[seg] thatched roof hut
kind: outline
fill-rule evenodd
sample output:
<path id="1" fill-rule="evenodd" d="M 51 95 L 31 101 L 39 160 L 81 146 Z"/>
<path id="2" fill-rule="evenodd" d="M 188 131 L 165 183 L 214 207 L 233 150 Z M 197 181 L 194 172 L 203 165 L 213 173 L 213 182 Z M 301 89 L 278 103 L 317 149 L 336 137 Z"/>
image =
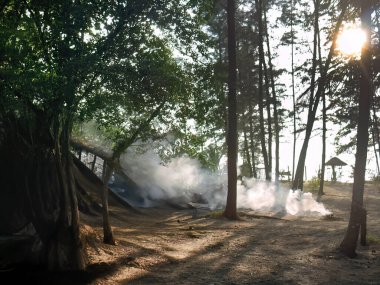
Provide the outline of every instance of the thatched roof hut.
<path id="1" fill-rule="evenodd" d="M 344 166 L 348 164 L 346 163 L 337 157 L 334 157 L 325 163 L 326 166 L 331 166 L 332 168 L 332 181 L 335 182 L 337 181 L 336 175 L 335 166 Z"/>
<path id="2" fill-rule="evenodd" d="M 337 157 L 334 157 L 332 158 L 328 161 L 325 164 L 325 165 L 330 166 L 344 166 L 348 164 L 346 163 Z"/>

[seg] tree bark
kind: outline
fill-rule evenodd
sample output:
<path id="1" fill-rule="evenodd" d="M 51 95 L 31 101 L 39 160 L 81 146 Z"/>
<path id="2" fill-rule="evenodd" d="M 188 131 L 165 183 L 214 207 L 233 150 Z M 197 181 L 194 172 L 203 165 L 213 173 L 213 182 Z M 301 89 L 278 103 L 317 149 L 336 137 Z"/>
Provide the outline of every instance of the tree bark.
<path id="1" fill-rule="evenodd" d="M 249 103 L 249 113 L 251 114 L 249 117 L 249 130 L 250 144 L 250 148 L 252 156 L 252 160 L 251 158 L 252 164 L 252 173 L 254 178 L 257 178 L 256 161 L 255 148 L 254 131 L 253 124 L 253 120 L 252 116 L 254 108 L 253 107 L 253 98 L 252 98 Z"/>
<path id="2" fill-rule="evenodd" d="M 263 64 L 264 72 L 265 84 L 266 106 L 267 114 L 268 144 L 268 169 L 269 177 L 268 181 L 272 180 L 272 146 L 273 139 L 272 122 L 271 106 L 270 84 L 269 79 L 268 70 L 265 59 L 265 55 L 262 60 Z"/>
<path id="3" fill-rule="evenodd" d="M 270 101 L 272 102 L 273 106 L 274 131 L 275 133 L 275 181 L 277 185 L 279 182 L 279 170 L 280 148 L 280 131 L 278 114 L 277 105 L 277 96 L 276 92 L 275 85 L 273 70 L 273 66 L 271 56 L 270 39 L 269 41 L 268 25 L 266 9 L 265 7 L 264 12 L 265 31 L 266 37 L 266 43 L 268 55 L 269 74 L 271 90 L 272 90 L 272 97 Z"/>
<path id="4" fill-rule="evenodd" d="M 376 148 L 376 144 L 377 144 L 375 136 L 375 127 L 376 125 L 373 121 L 371 131 L 372 137 L 372 141 L 374 154 L 376 163 L 377 171 L 377 177 L 379 177 L 380 175 L 380 168 L 378 156 Z"/>
<path id="5" fill-rule="evenodd" d="M 317 200 L 319 201 L 324 193 L 324 180 L 325 172 L 326 152 L 326 97 L 325 92 L 322 96 L 322 105 L 323 103 L 322 110 L 322 147 L 321 170 L 319 180 L 320 178 L 320 183 L 318 192 L 318 196 Z"/>
<path id="6" fill-rule="evenodd" d="M 291 70 L 292 88 L 292 92 L 293 114 L 293 146 L 292 167 L 292 181 L 294 181 L 295 169 L 295 163 L 296 143 L 296 134 L 297 130 L 296 121 L 296 116 L 295 85 L 295 81 L 294 60 L 294 28 L 293 21 L 294 23 L 293 15 L 293 11 L 294 7 L 293 0 L 289 0 L 291 1 L 291 13 L 290 17 L 291 33 Z"/>
<path id="7" fill-rule="evenodd" d="M 342 21 L 348 6 L 348 1 L 344 1 L 341 12 L 339 16 L 334 30 L 332 42 L 329 53 L 320 76 L 318 83 L 318 88 L 316 93 L 314 97 L 314 101 L 311 110 L 308 115 L 305 133 L 305 137 L 303 143 L 300 153 L 297 166 L 292 185 L 292 189 L 303 189 L 303 182 L 304 170 L 307 152 L 308 146 L 310 140 L 313 127 L 316 116 L 316 114 L 321 96 L 325 90 L 327 82 L 327 74 L 330 67 L 331 62 L 335 48 L 335 44 Z"/>
<path id="8" fill-rule="evenodd" d="M 363 206 L 363 200 L 366 164 L 369 134 L 368 132 L 372 98 L 374 93 L 373 86 L 371 68 L 370 34 L 371 28 L 371 8 L 370 1 L 364 0 L 360 2 L 362 29 L 367 32 L 367 43 L 363 46 L 361 54 L 360 75 L 360 80 L 359 113 L 357 135 L 357 144 L 352 198 L 350 217 L 348 227 L 344 238 L 340 245 L 341 251 L 349 257 L 355 257 L 357 244 L 360 230 L 366 229 L 366 212 Z"/>
<path id="9" fill-rule="evenodd" d="M 79 225 L 78 205 L 76 197 L 76 190 L 72 174 L 72 162 L 67 156 L 70 152 L 68 145 L 69 121 L 59 127 L 57 123 L 53 128 L 53 132 L 50 132 L 51 125 L 44 111 L 38 111 L 29 119 L 36 121 L 38 128 L 33 128 L 22 120 L 14 118 L 17 128 L 12 127 L 7 132 L 7 142 L 18 152 L 5 159 L 17 160 L 21 167 L 7 171 L 18 173 L 19 177 L 23 177 L 23 182 L 18 187 L 27 201 L 24 215 L 32 224 L 41 243 L 38 259 L 41 264 L 52 270 L 85 270 L 87 263 L 84 247 L 81 241 Z"/>
<path id="10" fill-rule="evenodd" d="M 324 193 L 325 170 L 326 158 L 326 137 L 327 129 L 326 125 L 327 125 L 326 103 L 326 92 L 323 92 L 322 97 L 322 148 L 321 167 L 321 171 L 319 179 L 320 179 L 320 183 L 319 187 L 317 200 L 320 201 L 322 196 Z M 318 39 L 318 45 L 319 61 L 318 59 L 319 68 L 321 69 L 323 68 L 322 63 L 321 46 L 320 33 L 319 24 L 317 21 Z M 331 95 L 331 89 L 329 84 L 329 92 Z"/>
<path id="11" fill-rule="evenodd" d="M 108 184 L 113 172 L 114 168 L 112 165 L 107 165 L 105 168 L 105 172 L 103 178 L 102 204 L 103 224 L 103 242 L 106 244 L 116 245 L 109 219 L 108 187 Z"/>
<path id="12" fill-rule="evenodd" d="M 375 155 L 378 173 L 378 177 L 380 177 L 380 170 L 379 159 L 380 145 L 380 138 L 378 126 L 379 126 L 378 121 L 378 119 L 376 113 L 376 109 L 373 103 L 372 110 L 373 117 L 372 124 L 372 132 L 374 148 Z M 374 95 L 374 101 L 376 101 L 376 95 L 374 92 L 373 97 Z M 376 144 L 378 148 L 378 150 L 376 150 L 376 149 Z"/>
<path id="13" fill-rule="evenodd" d="M 252 168 L 251 158 L 249 148 L 248 138 L 246 129 L 244 127 L 243 131 L 244 139 L 244 144 L 245 154 L 249 170 L 249 177 L 252 177 L 253 173 Z"/>
<path id="14" fill-rule="evenodd" d="M 262 0 L 255 0 L 258 25 L 259 37 L 259 64 L 258 68 L 259 76 L 258 101 L 259 109 L 259 115 L 260 135 L 261 149 L 263 157 L 265 174 L 266 180 L 270 181 L 270 176 L 269 165 L 268 154 L 266 146 L 266 138 L 264 118 L 264 78 L 263 74 L 264 64 L 263 60 L 264 60 L 263 40 L 262 13 Z"/>
<path id="15" fill-rule="evenodd" d="M 134 143 L 143 130 L 148 126 L 155 117 L 156 118 L 167 101 L 163 100 L 145 121 L 141 123 L 141 124 L 130 137 L 128 135 L 122 139 L 115 145 L 112 156 L 103 166 L 103 188 L 102 195 L 103 217 L 103 232 L 104 234 L 103 239 L 104 243 L 109 244 L 115 245 L 116 243 L 109 220 L 108 194 L 108 184 L 116 165 L 118 165 L 120 157 L 132 143 Z"/>
<path id="16" fill-rule="evenodd" d="M 237 156 L 237 106 L 236 89 L 237 77 L 236 70 L 237 66 L 236 61 L 236 45 L 235 22 L 235 15 L 236 7 L 235 0 L 227 0 L 227 14 L 228 36 L 228 110 L 228 127 L 227 134 L 228 160 L 227 164 L 228 170 L 228 188 L 226 206 L 224 213 L 224 216 L 230 219 L 238 219 L 237 210 Z"/>

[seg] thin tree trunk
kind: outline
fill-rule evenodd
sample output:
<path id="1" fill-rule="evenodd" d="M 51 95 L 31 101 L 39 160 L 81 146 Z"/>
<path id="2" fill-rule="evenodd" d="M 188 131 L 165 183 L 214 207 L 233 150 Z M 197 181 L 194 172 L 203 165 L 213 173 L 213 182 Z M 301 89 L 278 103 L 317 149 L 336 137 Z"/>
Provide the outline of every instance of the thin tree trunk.
<path id="1" fill-rule="evenodd" d="M 248 139 L 247 132 L 245 128 L 245 127 L 243 128 L 244 142 L 245 154 L 249 170 L 249 177 L 252 177 L 253 173 L 252 168 L 251 158 L 250 155 Z"/>
<path id="2" fill-rule="evenodd" d="M 111 225 L 110 226 L 109 216 L 108 195 L 108 184 L 114 170 L 114 167 L 111 165 L 106 165 L 104 174 L 103 179 L 102 203 L 103 225 L 103 242 L 106 244 L 116 245 Z"/>
<path id="3" fill-rule="evenodd" d="M 151 122 L 159 113 L 166 101 L 163 101 L 152 113 L 147 120 L 142 123 L 132 135 L 131 137 L 126 137 L 117 144 L 114 148 L 112 157 L 107 165 L 105 165 L 105 170 L 103 167 L 103 187 L 102 196 L 103 218 L 103 231 L 104 235 L 103 239 L 104 243 L 109 244 L 116 244 L 110 224 L 109 220 L 108 197 L 108 184 L 114 170 L 115 166 L 120 158 L 122 154 L 131 144 L 135 142 L 138 137 L 141 133 Z"/>
<path id="4" fill-rule="evenodd" d="M 272 143 L 273 139 L 272 124 L 272 118 L 270 105 L 271 105 L 270 91 L 269 87 L 270 85 L 267 66 L 266 67 L 265 56 L 263 59 L 264 74 L 265 80 L 265 86 L 266 104 L 267 117 L 268 133 L 268 165 L 269 181 L 271 181 L 272 177 Z"/>
<path id="5" fill-rule="evenodd" d="M 372 124 L 373 140 L 375 154 L 377 166 L 378 174 L 379 178 L 380 176 L 380 169 L 378 155 L 380 155 L 379 151 L 380 153 L 380 138 L 378 126 L 378 119 L 376 113 L 375 107 L 373 104 L 372 108 L 373 120 Z M 375 102 L 376 95 L 374 92 L 374 100 Z M 378 150 L 376 150 L 376 143 L 378 147 Z"/>
<path id="6" fill-rule="evenodd" d="M 69 113 L 66 120 L 64 128 L 62 137 L 63 141 L 62 144 L 64 160 L 66 165 L 66 174 L 68 183 L 68 190 L 71 208 L 71 228 L 74 246 L 73 250 L 75 259 L 71 261 L 73 262 L 75 268 L 79 270 L 85 270 L 88 262 L 84 252 L 83 244 L 81 240 L 80 227 L 80 222 L 78 204 L 77 191 L 74 178 L 73 171 L 73 164 L 72 155 L 70 149 L 70 140 L 72 131 L 72 127 L 73 123 L 72 121 L 73 115 Z"/>
<path id="7" fill-rule="evenodd" d="M 296 121 L 296 113 L 295 92 L 295 81 L 294 60 L 294 38 L 293 11 L 294 7 L 293 0 L 289 0 L 291 1 L 291 13 L 290 17 L 291 33 L 291 70 L 292 90 L 293 111 L 293 147 L 292 168 L 292 181 L 294 181 L 295 167 L 295 163 L 296 143 L 296 134 L 297 130 Z"/>
<path id="8" fill-rule="evenodd" d="M 273 67 L 271 57 L 271 53 L 269 36 L 268 31 L 268 24 L 267 17 L 266 8 L 264 8 L 264 17 L 265 27 L 266 41 L 268 56 L 269 73 L 271 89 L 272 91 L 272 97 L 270 101 L 272 101 L 273 107 L 274 128 L 275 136 L 275 181 L 277 185 L 279 181 L 279 162 L 280 154 L 279 156 L 280 143 L 279 138 L 280 140 L 280 132 L 278 115 L 277 104 L 277 97 L 275 88 L 275 84 L 273 71 Z"/>
<path id="9" fill-rule="evenodd" d="M 236 86 L 237 77 L 236 70 L 237 66 L 236 61 L 236 45 L 235 22 L 235 14 L 236 8 L 235 0 L 227 0 L 227 15 L 228 37 L 228 61 L 229 59 L 228 68 L 229 71 L 228 76 L 228 130 L 227 134 L 228 160 L 228 189 L 226 205 L 224 216 L 230 219 L 238 219 L 237 210 L 237 156 L 237 109 Z"/>
<path id="10" fill-rule="evenodd" d="M 70 155 L 68 158 L 68 163 L 67 170 L 69 179 L 70 191 L 70 197 L 72 208 L 72 213 L 71 228 L 73 232 L 74 248 L 75 260 L 72 262 L 77 265 L 74 267 L 80 270 L 85 270 L 88 262 L 86 255 L 84 253 L 84 246 L 81 240 L 80 227 L 80 222 L 78 205 L 77 188 L 76 190 L 75 180 L 73 172 L 73 163 L 72 158 Z"/>
<path id="11" fill-rule="evenodd" d="M 266 94 L 265 102 L 267 117 L 268 142 L 268 176 L 267 180 L 270 181 L 272 180 L 272 163 L 273 159 L 272 148 L 273 138 L 272 123 L 271 100 L 270 83 L 267 65 L 266 62 L 264 48 L 264 42 L 266 42 L 267 36 L 267 31 L 266 14 L 265 9 L 266 11 L 266 0 L 260 0 L 261 3 L 259 20 L 261 23 L 259 26 L 259 34 L 261 34 L 260 40 L 260 44 L 262 47 L 262 54 L 261 52 L 264 77 L 265 87 L 263 91 L 265 90 L 265 96 Z M 264 21 L 262 20 L 264 16 Z"/>
<path id="12" fill-rule="evenodd" d="M 367 38 L 367 42 L 362 49 L 360 69 L 360 85 L 359 108 L 359 113 L 357 135 L 357 144 L 355 165 L 354 172 L 354 179 L 350 217 L 348 227 L 344 238 L 340 245 L 340 248 L 343 253 L 350 257 L 356 257 L 356 250 L 360 229 L 362 229 L 362 238 L 363 236 L 363 230 L 366 229 L 366 212 L 363 206 L 363 199 L 367 153 L 369 133 L 368 134 L 371 101 L 374 93 L 372 84 L 371 63 L 370 44 L 369 37 L 371 29 L 371 7 L 368 1 L 360 1 L 362 29 L 368 33 Z M 362 239 L 361 243 L 366 243 Z"/>
<path id="13" fill-rule="evenodd" d="M 256 162 L 255 147 L 254 132 L 252 115 L 249 118 L 249 122 L 250 140 L 250 148 L 252 156 L 252 173 L 254 178 L 257 178 Z M 252 100 L 250 100 L 249 107 L 249 113 L 252 114 L 253 114 L 253 104 Z"/>
<path id="14" fill-rule="evenodd" d="M 270 180 L 269 165 L 268 154 L 266 146 L 266 138 L 264 118 L 264 84 L 263 86 L 264 80 L 263 74 L 264 64 L 263 60 L 264 58 L 263 41 L 262 12 L 262 4 L 261 0 L 256 0 L 255 2 L 256 4 L 258 24 L 259 36 L 259 78 L 258 99 L 259 111 L 260 137 L 261 147 L 264 163 L 265 174 L 266 180 Z"/>
<path id="15" fill-rule="evenodd" d="M 320 182 L 317 200 L 320 201 L 321 197 L 325 194 L 324 191 L 325 171 L 326 165 L 325 167 L 326 161 L 326 138 L 327 128 L 326 126 L 327 122 L 326 107 L 326 94 L 327 93 L 323 92 L 322 97 L 322 105 L 323 103 L 322 110 L 322 150 L 321 167 L 320 178 L 319 176 Z M 317 21 L 316 24 L 316 28 L 318 32 L 317 34 L 318 38 L 318 56 L 319 54 L 318 61 L 319 69 L 322 70 L 323 66 L 322 67 L 322 62 L 321 41 L 320 36 L 319 21 Z M 331 88 L 329 84 L 329 94 L 331 94 Z"/>
<path id="16" fill-rule="evenodd" d="M 327 74 L 331 63 L 332 57 L 334 52 L 336 39 L 338 35 L 339 29 L 342 23 L 346 10 L 348 6 L 348 2 L 346 0 L 343 4 L 342 9 L 337 22 L 334 30 L 332 42 L 328 56 L 326 60 L 325 64 L 318 82 L 318 89 L 314 97 L 313 107 L 311 108 L 311 112 L 309 112 L 307 122 L 305 133 L 305 137 L 303 143 L 300 153 L 296 171 L 295 175 L 293 180 L 292 189 L 303 189 L 303 179 L 305 163 L 308 146 L 312 131 L 320 99 L 322 95 L 325 90 L 327 82 Z"/>
<path id="17" fill-rule="evenodd" d="M 318 31 L 319 11 L 319 1 L 314 1 L 315 8 L 314 11 L 314 25 L 313 48 L 313 53 L 312 64 L 311 75 L 310 90 L 308 110 L 308 123 L 314 119 L 312 117 L 314 100 L 316 80 L 317 59 L 317 55 L 318 49 L 317 51 Z M 304 174 L 302 170 L 305 168 L 304 162 L 304 158 L 300 155 L 298 163 L 297 170 L 300 172 L 297 176 L 297 172 L 293 184 L 293 189 L 303 189 Z M 302 168 L 298 166 L 303 162 Z M 306 157 L 306 151 L 305 153 L 305 159 Z"/>
<path id="18" fill-rule="evenodd" d="M 322 98 L 323 109 L 322 110 L 322 159 L 320 177 L 319 176 L 320 182 L 318 194 L 318 201 L 320 200 L 322 195 L 324 195 L 324 183 L 326 155 L 326 98 L 325 93 L 323 93 Z"/>
<path id="19" fill-rule="evenodd" d="M 377 177 L 379 177 L 380 175 L 380 170 L 379 161 L 376 148 L 375 129 L 374 131 L 374 129 L 375 127 L 373 122 L 371 130 L 372 136 L 373 148 L 376 162 L 377 170 Z"/>

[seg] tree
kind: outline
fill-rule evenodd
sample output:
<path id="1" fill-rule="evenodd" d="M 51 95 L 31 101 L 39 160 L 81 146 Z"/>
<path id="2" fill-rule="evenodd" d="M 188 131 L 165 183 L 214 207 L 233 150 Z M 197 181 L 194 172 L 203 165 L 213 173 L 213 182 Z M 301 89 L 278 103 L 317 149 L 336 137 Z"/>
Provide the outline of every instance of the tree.
<path id="1" fill-rule="evenodd" d="M 273 66 L 272 61 L 270 42 L 269 35 L 268 27 L 269 23 L 268 24 L 266 8 L 265 6 L 264 13 L 265 31 L 266 37 L 266 41 L 269 70 L 268 70 L 270 81 L 271 92 L 272 96 L 268 95 L 270 97 L 269 102 L 272 102 L 273 106 L 273 110 L 275 138 L 275 181 L 277 185 L 279 181 L 279 175 L 280 146 L 280 127 L 278 107 L 277 108 L 278 103 L 277 94 L 275 86 L 275 79 Z"/>
<path id="2" fill-rule="evenodd" d="M 149 125 L 156 116 L 158 116 L 160 111 L 164 106 L 166 102 L 164 100 L 154 111 L 136 130 L 132 135 L 119 139 L 117 144 L 114 146 L 111 160 L 107 164 L 106 170 L 104 174 L 103 181 L 102 203 L 103 209 L 103 239 L 104 243 L 116 245 L 112 230 L 109 220 L 108 205 L 108 185 L 113 172 L 118 164 L 121 155 L 136 141 L 138 137 Z"/>
<path id="3" fill-rule="evenodd" d="M 332 41 L 328 55 L 321 71 L 320 76 L 318 80 L 318 85 L 315 94 L 311 93 L 309 103 L 307 122 L 305 132 L 305 137 L 301 149 L 297 166 L 292 185 L 292 189 L 303 189 L 303 182 L 304 170 L 308 146 L 311 135 L 316 117 L 316 114 L 320 100 L 322 95 L 325 91 L 326 86 L 328 82 L 328 73 L 334 52 L 335 46 L 335 42 L 337 38 L 340 26 L 341 26 L 346 10 L 348 6 L 348 1 L 343 1 L 340 14 L 338 18 L 333 32 Z M 315 87 L 312 81 L 309 89 L 313 91 Z"/>
<path id="4" fill-rule="evenodd" d="M 137 73 L 131 72 L 136 65 L 143 67 L 152 59 L 139 57 L 142 52 L 163 44 L 166 40 L 154 34 L 154 29 L 159 29 L 178 46 L 194 41 L 201 33 L 194 32 L 201 23 L 202 13 L 195 13 L 195 17 L 187 17 L 191 11 L 197 12 L 209 5 L 208 1 L 177 2 L 156 0 L 138 1 L 87 2 L 59 0 L 53 3 L 41 1 L 3 1 L 0 7 L 0 91 L 0 118 L 1 130 L 0 151 L 2 155 L 1 168 L 7 170 L 0 175 L 5 187 L 0 188 L 5 197 L 13 190 L 15 177 L 23 177 L 17 186 L 21 197 L 25 197 L 22 201 L 13 203 L 14 212 L 21 213 L 20 224 L 32 224 L 41 242 L 41 262 L 50 268 L 59 270 L 68 269 L 82 270 L 86 268 L 86 258 L 80 235 L 78 205 L 73 173 L 73 165 L 70 147 L 70 139 L 74 123 L 84 117 L 92 117 L 95 113 L 102 114 L 104 119 L 109 119 L 106 114 L 122 110 L 127 104 L 118 109 L 108 109 L 107 103 L 129 101 L 152 107 L 152 90 L 139 95 L 109 91 L 116 87 L 129 91 L 131 85 L 149 85 L 145 78 L 130 78 Z"/>
<path id="5" fill-rule="evenodd" d="M 295 157 L 297 136 L 296 115 L 295 86 L 295 80 L 294 59 L 294 43 L 295 39 L 294 30 L 294 15 L 293 11 L 294 5 L 294 0 L 290 0 L 291 2 L 291 12 L 290 10 L 291 15 L 290 16 L 291 20 L 290 26 L 291 24 L 291 36 L 290 34 L 291 40 L 291 68 L 292 86 L 292 90 L 293 112 L 293 148 L 292 167 L 292 180 L 294 180 L 295 168 Z"/>
<path id="6" fill-rule="evenodd" d="M 264 87 L 264 67 L 265 63 L 264 46 L 263 48 L 264 40 L 264 35 L 263 37 L 264 30 L 262 16 L 263 18 L 262 7 L 262 0 L 256 0 L 256 15 L 258 23 L 258 38 L 259 44 L 258 42 L 259 52 L 259 62 L 258 71 L 259 75 L 258 90 L 258 103 L 260 118 L 260 132 L 261 148 L 263 156 L 266 180 L 271 181 L 271 172 L 270 165 L 271 155 L 269 155 L 266 146 L 266 139 L 264 121 L 264 96 L 265 92 Z M 270 124 L 268 121 L 268 127 Z"/>
<path id="7" fill-rule="evenodd" d="M 371 65 L 372 56 L 371 53 L 371 43 L 370 39 L 371 29 L 371 14 L 372 10 L 371 1 L 361 1 L 360 5 L 362 29 L 367 32 L 367 42 L 362 49 L 360 63 L 360 85 L 359 108 L 359 112 L 357 132 L 357 138 L 356 155 L 354 173 L 354 178 L 352 199 L 349 223 L 345 236 L 339 247 L 343 253 L 350 257 L 356 256 L 356 248 L 360 230 L 361 230 L 361 243 L 365 245 L 366 241 L 365 233 L 366 227 L 366 211 L 363 207 L 363 199 L 368 142 L 369 134 L 368 132 L 371 107 L 371 101 L 373 97 L 373 87 Z"/>
<path id="8" fill-rule="evenodd" d="M 327 119 L 326 112 L 326 97 L 325 92 L 322 96 L 322 149 L 321 166 L 320 175 L 319 180 L 320 178 L 320 183 L 318 191 L 318 198 L 316 199 L 320 200 L 322 195 L 324 195 L 324 180 L 325 174 L 326 154 L 326 117 Z"/>
<path id="9" fill-rule="evenodd" d="M 238 217 L 236 208 L 237 196 L 237 116 L 236 83 L 236 50 L 235 27 L 235 13 L 236 9 L 235 4 L 235 0 L 227 0 L 228 46 L 228 68 L 229 72 L 228 81 L 228 123 L 227 136 L 228 158 L 228 189 L 226 207 L 223 215 L 231 219 L 235 219 Z"/>

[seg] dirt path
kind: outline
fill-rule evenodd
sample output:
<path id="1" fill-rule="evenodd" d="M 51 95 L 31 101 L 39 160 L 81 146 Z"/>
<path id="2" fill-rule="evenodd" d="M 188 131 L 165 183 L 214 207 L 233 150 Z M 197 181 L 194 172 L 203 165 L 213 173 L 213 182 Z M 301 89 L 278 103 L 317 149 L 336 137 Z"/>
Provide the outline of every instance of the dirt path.
<path id="1" fill-rule="evenodd" d="M 367 186 L 365 202 L 368 213 L 368 227 L 369 247 L 358 246 L 358 258 L 349 259 L 340 254 L 337 248 L 344 235 L 347 226 L 351 195 L 351 185 L 337 185 L 325 188 L 327 193 L 321 201 L 334 213 L 333 218 L 278 216 L 267 213 L 242 212 L 241 221 L 230 221 L 214 217 L 219 213 L 200 211 L 197 218 L 192 218 L 193 210 L 144 209 L 141 214 L 132 213 L 119 207 L 111 207 L 115 235 L 118 241 L 118 246 L 109 246 L 101 243 L 102 231 L 100 217 L 82 216 L 84 223 L 83 232 L 86 237 L 91 264 L 87 273 L 79 276 L 50 276 L 47 280 L 63 284 L 293 284 L 380 284 L 380 191 L 378 186 Z"/>

